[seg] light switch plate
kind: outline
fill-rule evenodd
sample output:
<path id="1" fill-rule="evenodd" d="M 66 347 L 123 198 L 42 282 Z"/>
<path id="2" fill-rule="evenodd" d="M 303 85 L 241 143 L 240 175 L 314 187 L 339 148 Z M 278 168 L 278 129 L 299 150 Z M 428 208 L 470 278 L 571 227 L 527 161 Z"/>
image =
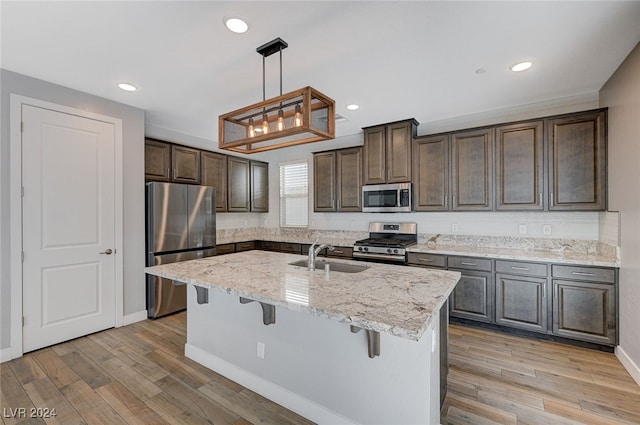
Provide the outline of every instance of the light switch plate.
<path id="1" fill-rule="evenodd" d="M 527 225 L 525 224 L 520 224 L 519 227 L 519 234 L 523 235 L 527 234 Z"/>
<path id="2" fill-rule="evenodd" d="M 544 225 L 543 228 L 543 234 L 546 235 L 551 235 L 551 225 Z"/>

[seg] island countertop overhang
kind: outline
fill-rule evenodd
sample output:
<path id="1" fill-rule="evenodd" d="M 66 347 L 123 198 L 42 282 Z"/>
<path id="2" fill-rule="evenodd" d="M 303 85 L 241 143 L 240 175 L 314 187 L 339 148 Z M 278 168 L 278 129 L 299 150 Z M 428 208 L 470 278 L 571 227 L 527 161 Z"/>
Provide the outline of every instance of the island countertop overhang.
<path id="1" fill-rule="evenodd" d="M 358 273 L 343 273 L 332 270 L 328 275 L 322 270 L 309 271 L 306 267 L 293 266 L 289 264 L 304 257 L 298 255 L 263 251 L 248 251 L 227 255 L 149 267 L 145 269 L 146 273 L 202 287 L 296 311 L 304 312 L 348 324 L 412 340 L 419 340 L 449 296 L 460 278 L 459 272 L 374 263 L 365 263 L 348 260 L 331 259 L 331 262 L 366 264 L 370 268 Z"/>

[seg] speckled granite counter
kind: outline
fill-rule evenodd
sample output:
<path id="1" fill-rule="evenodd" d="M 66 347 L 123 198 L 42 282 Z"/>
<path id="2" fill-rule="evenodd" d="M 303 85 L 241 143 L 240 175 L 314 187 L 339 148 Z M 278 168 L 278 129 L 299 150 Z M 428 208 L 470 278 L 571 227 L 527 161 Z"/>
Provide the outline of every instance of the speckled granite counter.
<path id="1" fill-rule="evenodd" d="M 452 246 L 437 246 L 433 248 L 426 244 L 419 244 L 408 248 L 408 252 L 415 252 L 435 254 L 466 256 L 487 258 L 543 262 L 611 267 L 619 267 L 619 261 L 615 256 L 596 252 L 558 251 L 542 250 L 534 250 L 501 248 Z"/>
<path id="2" fill-rule="evenodd" d="M 619 254 L 616 246 L 591 240 L 580 240 L 541 238 L 484 236 L 472 235 L 449 235 L 419 234 L 418 244 L 407 250 L 411 252 L 420 252 L 436 254 L 469 256 L 502 259 L 559 263 L 592 266 L 619 267 Z M 310 244 L 318 237 L 321 242 L 339 246 L 351 246 L 356 240 L 368 237 L 368 232 L 356 231 L 341 231 L 302 229 L 258 228 L 219 230 L 217 234 L 217 243 L 221 244 L 254 240 L 266 240 L 279 242 L 302 243 Z"/>
<path id="3" fill-rule="evenodd" d="M 440 309 L 460 278 L 460 273 L 373 263 L 365 263 L 370 268 L 358 273 L 345 273 L 333 271 L 327 276 L 323 270 L 310 271 L 303 267 L 292 266 L 288 263 L 305 258 L 298 255 L 270 252 L 250 251 L 151 267 L 144 269 L 147 273 L 194 285 L 212 288 L 231 294 L 314 315 L 412 340 L 418 341 Z M 331 262 L 355 263 L 348 260 L 331 260 Z"/>

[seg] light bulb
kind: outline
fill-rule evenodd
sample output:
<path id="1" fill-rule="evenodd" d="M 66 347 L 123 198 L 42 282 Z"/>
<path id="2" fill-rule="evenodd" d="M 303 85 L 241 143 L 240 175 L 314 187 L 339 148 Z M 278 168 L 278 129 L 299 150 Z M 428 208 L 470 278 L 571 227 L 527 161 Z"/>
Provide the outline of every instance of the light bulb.
<path id="1" fill-rule="evenodd" d="M 268 121 L 267 114 L 263 114 L 262 131 L 263 134 L 268 134 L 269 132 L 269 125 Z"/>
<path id="2" fill-rule="evenodd" d="M 285 123 L 282 109 L 278 111 L 277 126 L 277 130 L 280 131 L 284 130 L 285 128 Z"/>
<path id="3" fill-rule="evenodd" d="M 247 133 L 249 138 L 251 138 L 255 137 L 256 133 L 255 132 L 254 123 L 252 118 L 249 119 L 249 124 Z"/>
<path id="4" fill-rule="evenodd" d="M 295 110 L 294 121 L 294 125 L 295 127 L 299 127 L 302 126 L 303 122 L 303 120 L 300 107 L 299 105 L 296 105 Z"/>

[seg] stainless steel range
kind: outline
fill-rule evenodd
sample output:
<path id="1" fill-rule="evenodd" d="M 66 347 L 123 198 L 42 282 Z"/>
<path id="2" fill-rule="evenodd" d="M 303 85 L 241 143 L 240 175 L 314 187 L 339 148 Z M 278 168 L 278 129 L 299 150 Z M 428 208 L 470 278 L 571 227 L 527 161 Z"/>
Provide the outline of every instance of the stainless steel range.
<path id="1" fill-rule="evenodd" d="M 353 257 L 356 258 L 390 262 L 404 263 L 406 259 L 406 248 L 417 243 L 417 224 L 404 222 L 371 222 L 369 225 L 369 238 L 356 241 L 353 246 Z"/>

